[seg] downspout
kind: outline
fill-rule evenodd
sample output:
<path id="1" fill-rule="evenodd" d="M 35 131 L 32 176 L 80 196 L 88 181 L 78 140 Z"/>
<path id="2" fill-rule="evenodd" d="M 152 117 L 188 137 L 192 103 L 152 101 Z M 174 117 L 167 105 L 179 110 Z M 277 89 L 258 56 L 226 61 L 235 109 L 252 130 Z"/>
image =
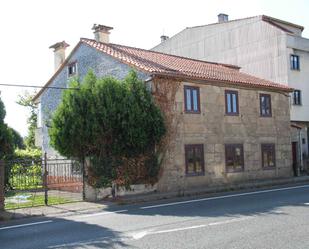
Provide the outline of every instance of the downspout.
<path id="1" fill-rule="evenodd" d="M 300 159 L 299 167 L 297 169 L 298 172 L 297 173 L 298 177 L 300 174 L 300 170 L 304 169 L 303 168 L 303 164 L 302 149 L 301 133 L 301 129 L 299 129 L 298 132 L 298 136 L 299 144 L 298 142 L 299 146 L 298 145 L 299 149 L 298 147 L 299 155 L 299 161 Z"/>

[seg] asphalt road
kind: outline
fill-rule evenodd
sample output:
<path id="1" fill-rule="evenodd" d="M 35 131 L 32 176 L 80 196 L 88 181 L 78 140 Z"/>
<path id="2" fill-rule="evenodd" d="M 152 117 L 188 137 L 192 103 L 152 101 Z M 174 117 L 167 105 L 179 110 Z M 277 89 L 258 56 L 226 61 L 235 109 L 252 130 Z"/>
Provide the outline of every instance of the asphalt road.
<path id="1" fill-rule="evenodd" d="M 145 203 L 138 205 L 125 205 L 95 213 L 69 216 L 62 218 L 36 218 L 19 220 L 12 222 L 0 224 L 0 249 L 13 249 L 71 248 L 161 248 L 165 249 L 190 248 L 217 248 L 221 249 L 244 248 L 275 248 L 286 249 L 309 248 L 309 185 L 299 185 L 247 192 L 242 192 L 223 194 L 211 197 L 182 198 L 157 202 Z"/>

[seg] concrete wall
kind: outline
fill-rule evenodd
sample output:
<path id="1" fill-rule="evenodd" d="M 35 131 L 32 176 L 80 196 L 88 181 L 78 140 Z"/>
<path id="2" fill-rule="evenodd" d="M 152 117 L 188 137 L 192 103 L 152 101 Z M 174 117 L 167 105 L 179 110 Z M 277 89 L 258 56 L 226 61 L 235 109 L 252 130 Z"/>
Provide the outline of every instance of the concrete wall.
<path id="1" fill-rule="evenodd" d="M 177 93 L 177 110 L 180 120 L 174 146 L 167 156 L 167 160 L 163 166 L 163 174 L 158 184 L 158 191 L 179 191 L 197 187 L 220 185 L 251 180 L 292 176 L 291 157 L 291 144 L 289 114 L 289 98 L 283 94 L 274 92 L 266 92 L 271 94 L 272 108 L 272 117 L 260 117 L 259 97 L 259 93 L 265 93 L 265 91 L 252 90 L 248 89 L 240 89 L 229 87 L 223 87 L 190 83 L 184 82 Z M 204 144 L 205 175 L 201 176 L 186 176 L 185 171 L 185 144 Z M 227 173 L 225 166 L 225 143 L 242 143 L 244 147 L 244 171 L 239 173 Z M 184 106 L 183 85 L 192 85 L 200 87 L 201 114 L 186 114 L 183 110 Z M 275 169 L 268 170 L 262 169 L 261 154 L 261 143 L 274 143 L 276 151 L 276 165 Z M 225 116 L 225 97 L 224 92 L 226 89 L 238 91 L 239 97 L 239 116 Z"/>
<path id="2" fill-rule="evenodd" d="M 119 79 L 124 79 L 127 75 L 131 68 L 125 64 L 121 63 L 109 56 L 97 51 L 97 50 L 86 45 L 82 44 L 75 52 L 68 63 L 69 64 L 75 61 L 77 62 L 77 70 L 79 79 L 82 80 L 89 70 L 92 69 L 97 76 L 97 77 L 112 76 Z M 57 152 L 50 146 L 49 142 L 48 129 L 45 123 L 48 123 L 61 100 L 63 90 L 55 89 L 46 89 L 40 97 L 41 107 L 42 127 L 37 132 L 38 136 L 37 143 L 42 145 L 42 151 L 47 152 L 48 156 L 59 156 Z M 64 67 L 62 71 L 57 75 L 50 85 L 54 87 L 67 87 L 70 80 L 68 77 L 68 68 Z M 149 78 L 146 74 L 139 72 L 138 75 L 141 79 Z"/>

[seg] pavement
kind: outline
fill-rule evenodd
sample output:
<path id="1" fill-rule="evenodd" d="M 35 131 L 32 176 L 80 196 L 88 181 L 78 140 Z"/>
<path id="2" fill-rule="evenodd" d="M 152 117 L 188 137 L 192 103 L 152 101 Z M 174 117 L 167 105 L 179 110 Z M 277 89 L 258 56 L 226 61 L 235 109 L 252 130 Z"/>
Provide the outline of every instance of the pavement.
<path id="1" fill-rule="evenodd" d="M 288 249 L 309 248 L 309 184 L 294 184 L 248 191 L 238 191 L 216 194 L 210 196 L 186 197 L 164 200 L 160 200 L 143 203 L 120 205 L 101 206 L 97 209 L 97 203 L 93 206 L 97 211 L 82 213 L 75 213 L 60 217 L 34 217 L 0 223 L 0 242 L 1 248 L 9 249 L 76 248 L 158 248 L 170 249 L 181 248 L 189 249 L 194 248 L 218 248 L 222 249 L 245 248 Z"/>
<path id="2" fill-rule="evenodd" d="M 18 219 L 41 216 L 52 217 L 60 217 L 81 214 L 96 212 L 101 211 L 122 205 L 156 201 L 159 200 L 168 200 L 172 201 L 180 197 L 196 197 L 200 196 L 209 197 L 220 193 L 224 193 L 233 191 L 250 190 L 266 189 L 270 187 L 307 183 L 309 183 L 309 175 L 304 175 L 304 176 L 289 178 L 266 180 L 240 183 L 227 186 L 212 187 L 193 189 L 186 191 L 178 192 L 143 194 L 120 197 L 113 200 L 111 199 L 98 202 L 91 202 L 81 201 L 57 205 L 43 206 L 27 208 L 23 208 L 5 211 L 0 211 L 0 222 L 14 219 Z"/>

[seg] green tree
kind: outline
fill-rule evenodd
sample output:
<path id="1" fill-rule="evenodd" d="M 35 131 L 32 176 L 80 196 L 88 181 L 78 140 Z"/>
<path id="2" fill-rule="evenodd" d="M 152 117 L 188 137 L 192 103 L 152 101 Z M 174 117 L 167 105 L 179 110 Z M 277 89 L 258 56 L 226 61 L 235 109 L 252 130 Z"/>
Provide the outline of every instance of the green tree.
<path id="1" fill-rule="evenodd" d="M 10 127 L 9 128 L 9 129 L 12 135 L 12 141 L 15 149 L 25 149 L 25 147 L 23 139 L 19 132 L 14 129 Z"/>
<path id="2" fill-rule="evenodd" d="M 19 95 L 17 102 L 17 104 L 18 104 L 25 107 L 29 109 L 30 114 L 27 120 L 28 126 L 28 134 L 24 141 L 27 148 L 31 149 L 32 148 L 36 148 L 35 143 L 35 132 L 37 124 L 37 105 L 34 103 L 33 98 L 34 97 L 36 93 L 30 93 L 26 91 L 23 95 Z"/>
<path id="3" fill-rule="evenodd" d="M 7 125 L 6 123 L 5 125 L 4 119 L 6 114 L 5 107 L 0 97 L 0 159 L 3 159 L 12 154 L 14 149 L 12 133 Z"/>
<path id="4" fill-rule="evenodd" d="M 53 116 L 49 133 L 51 141 L 51 145 L 59 152 L 66 157 L 76 157 L 82 159 L 86 157 L 91 157 L 97 166 L 92 169 L 94 177 L 97 177 L 95 184 L 109 185 L 113 181 L 119 180 L 118 183 L 127 185 L 136 181 L 134 178 L 136 168 L 140 167 L 139 171 L 143 178 L 156 177 L 158 170 L 157 160 L 155 154 L 155 147 L 160 141 L 165 132 L 164 120 L 159 108 L 155 104 L 151 95 L 146 89 L 142 81 L 138 79 L 137 74 L 133 71 L 122 81 L 109 77 L 98 79 L 91 70 L 86 76 L 81 84 L 76 81 L 71 82 L 71 87 L 79 87 L 80 91 L 65 91 L 61 103 L 58 107 Z"/>

